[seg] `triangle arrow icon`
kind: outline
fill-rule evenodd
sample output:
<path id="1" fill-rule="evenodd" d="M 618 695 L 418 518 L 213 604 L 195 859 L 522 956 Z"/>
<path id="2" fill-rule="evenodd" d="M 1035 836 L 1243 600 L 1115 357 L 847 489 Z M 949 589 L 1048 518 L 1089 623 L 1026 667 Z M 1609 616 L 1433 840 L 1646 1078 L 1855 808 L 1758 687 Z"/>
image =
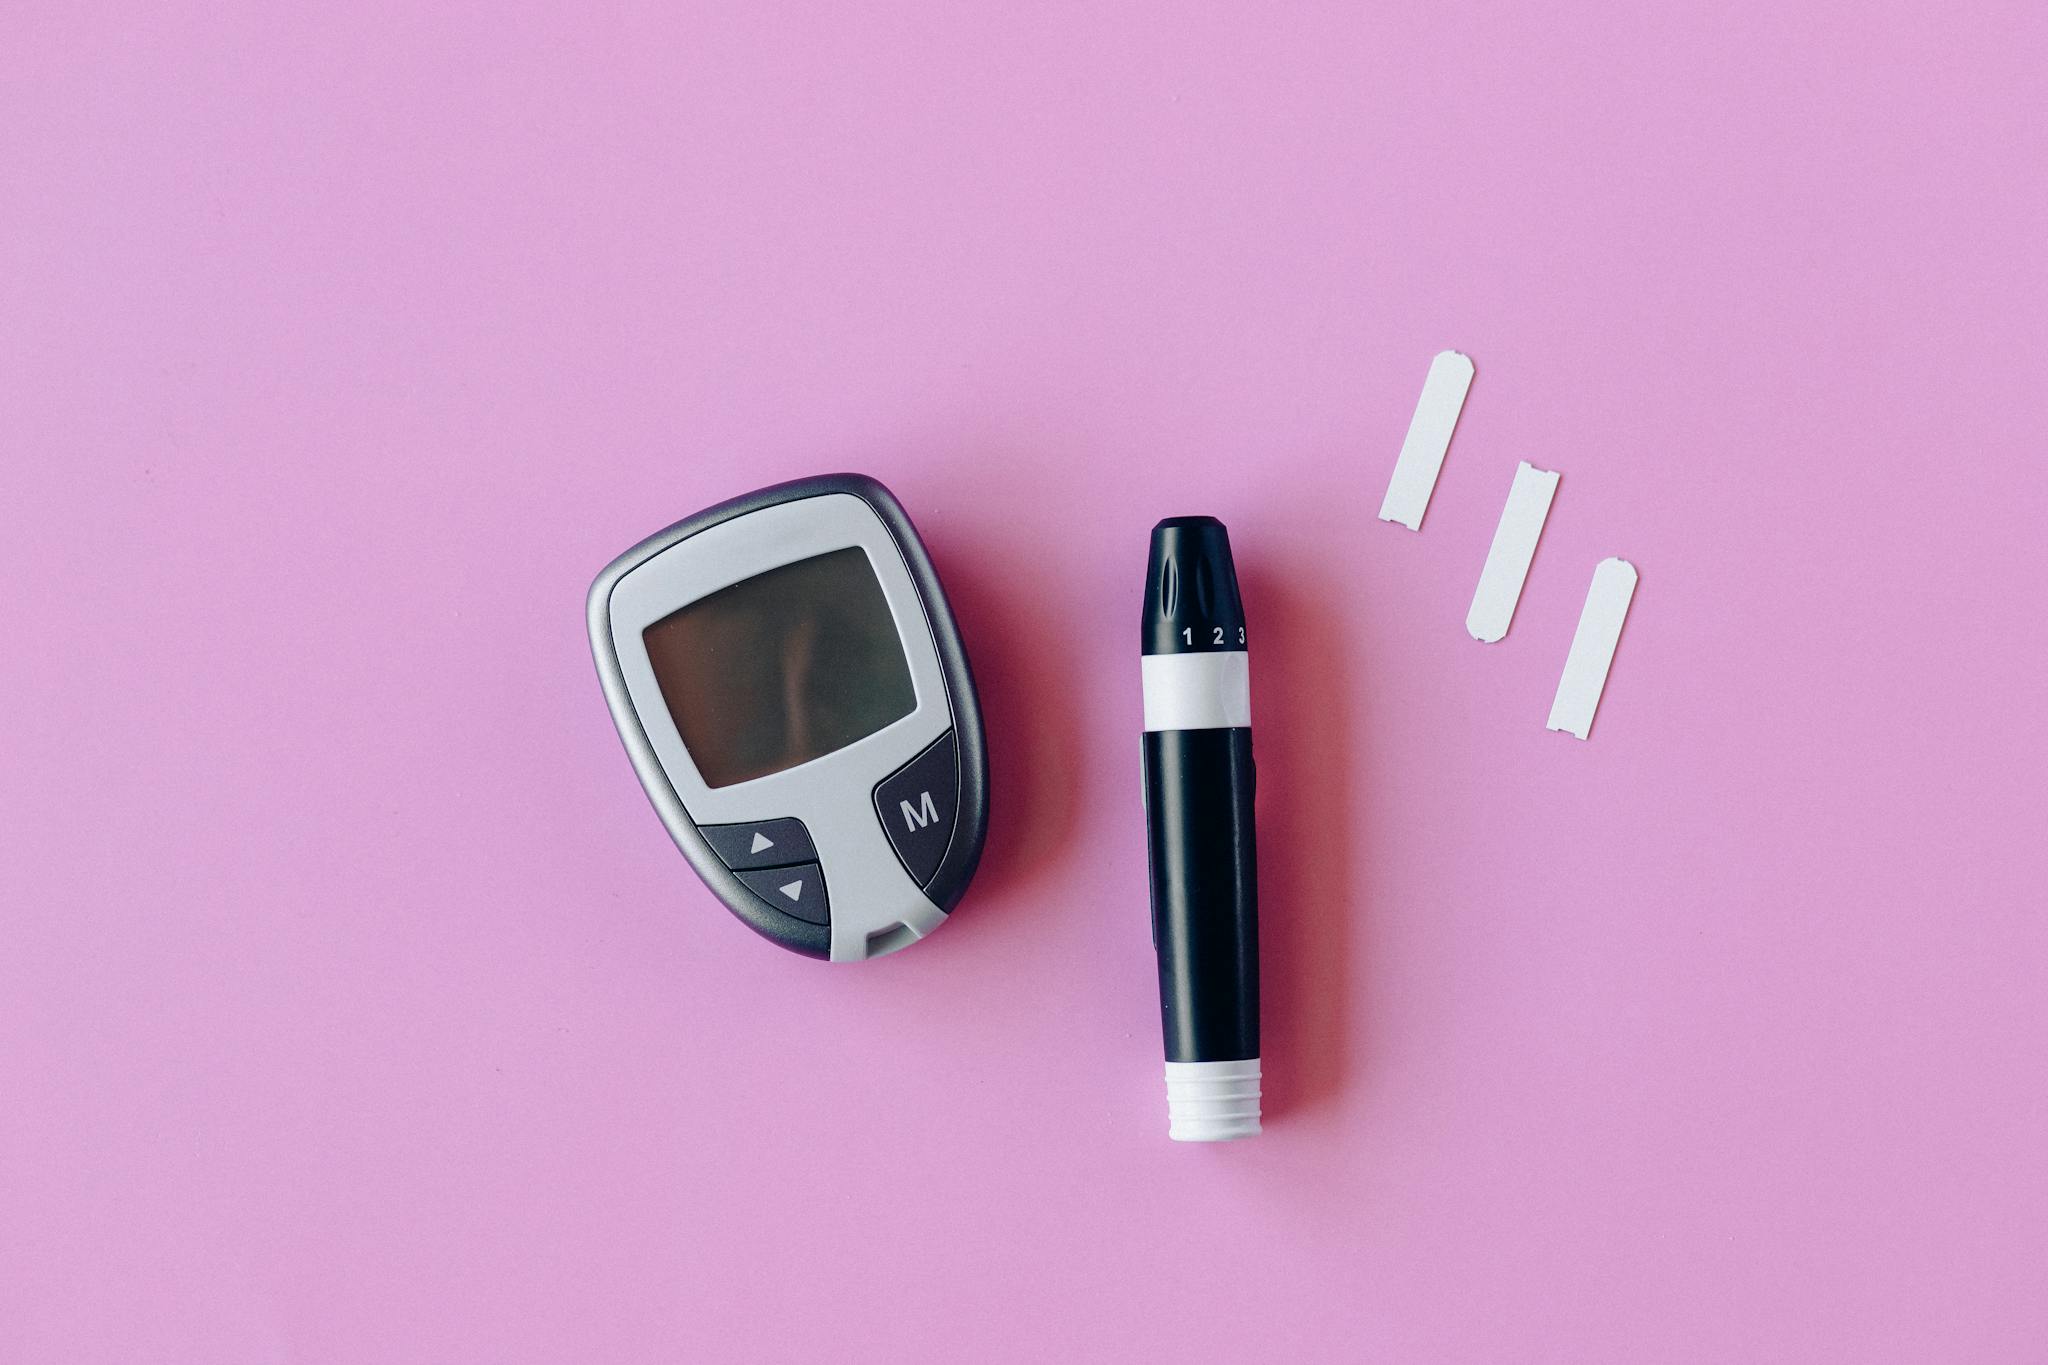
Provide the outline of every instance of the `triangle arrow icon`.
<path id="1" fill-rule="evenodd" d="M 774 846 L 774 842 L 761 833 L 756 832 L 753 837 L 749 853 L 756 854 Z"/>
<path id="2" fill-rule="evenodd" d="M 799 879 L 782 885 L 778 887 L 779 891 L 794 902 L 800 900 L 803 883 Z"/>

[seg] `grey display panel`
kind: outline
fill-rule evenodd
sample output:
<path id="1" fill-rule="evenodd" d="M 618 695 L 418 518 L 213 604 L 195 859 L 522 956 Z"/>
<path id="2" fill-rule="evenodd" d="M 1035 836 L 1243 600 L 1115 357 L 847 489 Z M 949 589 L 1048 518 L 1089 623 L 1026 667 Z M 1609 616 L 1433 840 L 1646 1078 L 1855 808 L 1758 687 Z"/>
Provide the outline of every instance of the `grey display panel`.
<path id="1" fill-rule="evenodd" d="M 711 593 L 646 627 L 643 639 L 654 676 L 686 749 L 708 788 L 720 788 L 774 774 L 837 751 L 911 714 L 917 706 L 910 670 L 885 595 L 864 550 L 854 546 L 786 564 Z"/>

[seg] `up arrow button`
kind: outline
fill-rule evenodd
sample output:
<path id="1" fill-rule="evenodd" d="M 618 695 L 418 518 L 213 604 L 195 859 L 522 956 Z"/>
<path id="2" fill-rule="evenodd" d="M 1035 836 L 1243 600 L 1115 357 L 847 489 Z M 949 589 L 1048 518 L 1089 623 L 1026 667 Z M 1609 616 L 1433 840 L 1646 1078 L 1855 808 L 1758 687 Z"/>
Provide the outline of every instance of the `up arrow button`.
<path id="1" fill-rule="evenodd" d="M 780 818 L 743 823 L 700 826 L 700 831 L 720 860 L 734 871 L 816 862 L 818 855 L 802 821 L 791 818 Z"/>

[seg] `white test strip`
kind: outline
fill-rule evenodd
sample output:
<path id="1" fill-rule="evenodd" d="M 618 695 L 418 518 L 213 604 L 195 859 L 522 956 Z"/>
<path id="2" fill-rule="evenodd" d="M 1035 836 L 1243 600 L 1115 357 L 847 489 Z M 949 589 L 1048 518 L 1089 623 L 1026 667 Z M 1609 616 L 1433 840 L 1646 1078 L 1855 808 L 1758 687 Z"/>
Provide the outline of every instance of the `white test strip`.
<path id="1" fill-rule="evenodd" d="M 1467 617 L 1467 630 L 1476 641 L 1497 642 L 1507 634 L 1560 477 L 1556 472 L 1538 470 L 1526 462 L 1519 463 Z"/>
<path id="2" fill-rule="evenodd" d="M 1473 361 L 1459 352 L 1446 350 L 1434 357 L 1380 510 L 1379 519 L 1419 529 L 1474 374 Z"/>
<path id="3" fill-rule="evenodd" d="M 1629 562 L 1610 557 L 1597 564 L 1547 723 L 1547 729 L 1565 731 L 1586 740 L 1605 686 L 1615 648 L 1637 584 L 1638 573 Z"/>

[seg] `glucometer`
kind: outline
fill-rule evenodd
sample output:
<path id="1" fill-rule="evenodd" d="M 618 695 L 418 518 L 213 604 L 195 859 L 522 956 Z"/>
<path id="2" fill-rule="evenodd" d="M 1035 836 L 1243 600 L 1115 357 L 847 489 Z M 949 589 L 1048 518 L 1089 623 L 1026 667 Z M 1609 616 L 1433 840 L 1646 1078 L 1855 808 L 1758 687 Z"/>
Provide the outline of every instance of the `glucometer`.
<path id="1" fill-rule="evenodd" d="M 867 476 L 839 474 L 778 485 L 714 506 L 645 540 L 610 563 L 589 590 L 588 623 L 595 661 L 616 727 L 652 804 L 694 869 L 740 920 L 786 948 L 833 961 L 869 959 L 908 946 L 943 923 L 971 880 L 985 840 L 988 784 L 983 729 L 968 661 L 934 569 L 908 517 L 886 488 Z"/>

